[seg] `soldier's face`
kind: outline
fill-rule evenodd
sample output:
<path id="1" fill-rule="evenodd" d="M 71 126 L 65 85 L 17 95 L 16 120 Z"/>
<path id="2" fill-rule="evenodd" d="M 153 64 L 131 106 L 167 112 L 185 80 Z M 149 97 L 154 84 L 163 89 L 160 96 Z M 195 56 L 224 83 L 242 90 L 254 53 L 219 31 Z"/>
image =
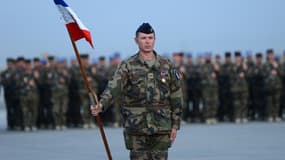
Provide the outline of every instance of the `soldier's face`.
<path id="1" fill-rule="evenodd" d="M 135 37 L 135 41 L 138 46 L 140 50 L 141 51 L 146 53 L 153 52 L 154 45 L 155 41 L 155 37 L 154 33 L 150 34 L 147 34 L 139 32 L 136 38 Z"/>

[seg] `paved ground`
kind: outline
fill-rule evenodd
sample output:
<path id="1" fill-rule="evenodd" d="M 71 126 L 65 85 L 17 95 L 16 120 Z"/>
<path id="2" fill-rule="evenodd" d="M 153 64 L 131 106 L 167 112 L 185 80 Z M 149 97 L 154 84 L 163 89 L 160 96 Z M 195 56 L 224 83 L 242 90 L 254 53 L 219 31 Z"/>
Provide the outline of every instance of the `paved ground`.
<path id="1" fill-rule="evenodd" d="M 243 125 L 237 125 L 224 123 L 212 126 L 208 126 L 199 124 L 182 126 L 181 130 L 174 145 L 170 150 L 169 157 L 170 160 L 285 160 L 285 123 L 261 123 L 255 122 Z M 0 159 L 3 160 L 87 160 L 103 160 L 107 158 L 97 129 L 91 130 L 81 130 L 51 131 L 40 131 L 32 133 L 14 132 L 9 132 L 5 131 L 5 113 L 1 103 L 0 106 Z M 128 152 L 125 150 L 122 135 L 122 129 L 118 129 L 106 128 L 105 130 L 107 135 L 114 160 L 124 160 L 128 159 Z"/>

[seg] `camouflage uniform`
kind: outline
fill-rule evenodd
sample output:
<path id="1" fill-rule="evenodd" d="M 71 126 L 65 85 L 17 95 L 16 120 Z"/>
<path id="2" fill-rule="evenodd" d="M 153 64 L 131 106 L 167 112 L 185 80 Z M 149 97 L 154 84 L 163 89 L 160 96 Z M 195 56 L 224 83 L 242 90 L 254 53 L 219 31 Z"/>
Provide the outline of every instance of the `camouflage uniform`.
<path id="1" fill-rule="evenodd" d="M 235 64 L 232 66 L 230 78 L 231 85 L 231 89 L 233 104 L 233 117 L 236 122 L 240 122 L 241 120 L 246 121 L 247 121 L 247 107 L 248 91 L 248 87 L 246 79 L 246 71 L 243 66 L 243 64 L 237 65 L 239 64 Z M 240 74 L 244 73 L 244 78 L 240 77 Z"/>
<path id="2" fill-rule="evenodd" d="M 250 118 L 253 119 L 255 118 L 256 112 L 254 111 L 256 111 L 253 101 L 253 86 L 254 88 L 253 74 L 255 66 L 254 62 L 253 61 L 249 61 L 245 64 L 247 64 L 247 75 L 248 91 L 248 104 L 247 102 L 248 108 L 248 113 Z"/>
<path id="3" fill-rule="evenodd" d="M 86 88 L 85 83 L 82 77 L 81 72 L 78 72 L 78 77 L 80 77 L 79 82 L 79 92 L 81 104 L 82 115 L 84 126 L 84 128 L 94 128 L 95 126 L 93 120 L 93 118 L 90 111 L 90 105 L 89 107 L 90 102 L 89 98 L 89 94 Z M 87 76 L 90 81 L 89 83 L 92 84 L 92 87 L 96 93 L 98 86 L 98 85 L 97 81 L 94 78 L 94 76 L 92 72 L 92 67 L 85 67 Z"/>
<path id="4" fill-rule="evenodd" d="M 207 123 L 215 123 L 216 121 L 216 117 L 218 106 L 218 85 L 215 72 L 214 65 L 210 63 L 206 63 L 202 65 L 200 69 L 201 83 L 203 100 L 204 104 L 204 113 L 203 111 L 204 116 L 203 116 Z"/>
<path id="5" fill-rule="evenodd" d="M 266 100 L 266 117 L 269 119 L 276 118 L 274 119 L 278 118 L 279 115 L 278 114 L 280 105 L 280 101 L 282 85 L 281 80 L 279 76 L 280 70 L 280 68 L 276 68 L 270 63 L 268 62 L 264 64 L 265 80 L 265 85 L 264 83 L 265 88 Z M 273 70 L 277 72 L 277 75 L 272 74 Z"/>
<path id="6" fill-rule="evenodd" d="M 112 79 L 109 81 L 107 89 L 103 93 L 100 102 L 106 110 L 109 105 L 111 100 L 115 97 L 120 97 L 122 106 L 121 107 L 121 111 L 123 119 L 124 133 L 126 148 L 130 150 L 130 155 L 131 159 L 167 159 L 168 149 L 170 146 L 170 133 L 173 128 L 179 129 L 182 106 L 182 95 L 179 78 L 179 73 L 175 70 L 173 68 L 169 60 L 160 56 L 155 53 L 155 57 L 153 65 L 141 59 L 138 53 L 121 63 Z"/>
<path id="7" fill-rule="evenodd" d="M 66 114 L 68 106 L 68 86 L 69 78 L 67 70 L 64 68 L 57 68 L 55 72 L 54 71 L 52 90 L 52 97 L 53 109 L 53 113 L 55 124 L 57 129 L 64 128 L 65 128 L 66 124 Z"/>
<path id="8" fill-rule="evenodd" d="M 281 66 L 281 72 L 282 86 L 282 91 L 281 102 L 281 106 L 279 115 L 282 119 L 283 117 L 284 119 L 283 114 L 284 111 L 283 111 L 285 108 L 285 62 L 283 62 Z"/>
<path id="9" fill-rule="evenodd" d="M 232 95 L 230 89 L 230 79 L 231 69 L 233 64 L 231 63 L 225 63 L 221 66 L 219 74 L 219 86 L 221 89 L 220 94 L 221 99 L 220 100 L 220 107 L 218 111 L 220 121 L 221 120 L 226 120 L 226 118 L 230 120 L 233 120 L 233 112 L 232 107 L 233 109 L 232 99 Z"/>
<path id="10" fill-rule="evenodd" d="M 3 86 L 4 90 L 4 98 L 6 106 L 7 116 L 7 128 L 10 129 L 14 129 L 15 125 L 16 118 L 15 114 L 15 97 L 16 99 L 15 93 L 16 91 L 15 86 L 16 86 L 13 76 L 15 72 L 15 70 L 11 69 L 7 69 L 1 73 L 1 85 Z"/>
<path id="11" fill-rule="evenodd" d="M 35 72 L 31 71 L 32 72 L 25 71 L 23 75 L 21 77 L 19 82 L 20 90 L 20 98 L 21 106 L 23 113 L 23 119 L 25 130 L 34 129 L 36 128 L 36 124 L 38 113 L 38 101 L 39 103 L 38 91 L 35 78 Z"/>
<path id="12" fill-rule="evenodd" d="M 254 85 L 252 86 L 253 94 L 253 99 L 254 113 L 256 113 L 259 120 L 264 120 L 265 116 L 265 98 L 264 85 L 264 81 L 265 77 L 264 75 L 263 64 L 256 64 L 253 69 L 252 82 Z"/>

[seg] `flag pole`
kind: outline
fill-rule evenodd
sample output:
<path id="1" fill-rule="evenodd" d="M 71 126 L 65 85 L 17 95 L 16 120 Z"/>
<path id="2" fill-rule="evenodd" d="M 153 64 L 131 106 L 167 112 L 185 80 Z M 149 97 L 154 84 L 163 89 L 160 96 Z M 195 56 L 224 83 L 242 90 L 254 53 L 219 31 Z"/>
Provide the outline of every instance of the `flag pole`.
<path id="1" fill-rule="evenodd" d="M 83 66 L 79 53 L 78 49 L 75 42 L 72 39 L 70 32 L 68 32 L 70 37 L 70 39 L 72 43 L 73 48 L 75 52 L 77 60 L 78 61 L 82 76 L 87 90 L 88 90 L 89 96 L 91 103 L 91 105 L 99 104 L 98 99 L 98 97 L 96 93 L 92 88 L 89 82 L 88 81 L 86 71 Z M 110 150 L 105 133 L 103 127 L 102 122 L 100 116 L 101 115 L 96 115 L 98 116 L 95 116 L 96 121 L 100 131 L 101 135 L 105 148 L 107 155 L 109 160 L 112 160 L 112 158 Z"/>

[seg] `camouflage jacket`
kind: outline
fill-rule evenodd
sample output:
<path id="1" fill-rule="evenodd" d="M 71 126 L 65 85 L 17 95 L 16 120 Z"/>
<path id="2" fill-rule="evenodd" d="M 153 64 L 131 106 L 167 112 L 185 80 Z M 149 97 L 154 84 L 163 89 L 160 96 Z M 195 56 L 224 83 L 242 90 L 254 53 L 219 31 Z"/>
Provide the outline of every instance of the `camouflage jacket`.
<path id="1" fill-rule="evenodd" d="M 31 94 L 36 95 L 38 94 L 38 91 L 36 81 L 34 74 L 34 72 L 30 72 L 30 73 L 26 71 L 25 70 L 19 79 L 18 83 L 19 87 L 19 91 L 21 96 L 30 96 Z"/>
<path id="2" fill-rule="evenodd" d="M 1 85 L 3 86 L 5 94 L 7 95 L 12 94 L 15 92 L 16 88 L 16 84 L 14 78 L 13 78 L 15 74 L 15 70 L 7 70 L 9 69 L 6 70 L 2 72 L 1 73 Z"/>
<path id="3" fill-rule="evenodd" d="M 246 78 L 246 68 L 245 70 L 242 64 L 241 65 L 233 64 L 231 69 L 230 78 L 231 91 L 232 93 L 241 92 L 248 92 L 248 86 Z M 245 77 L 240 77 L 240 73 L 241 75 L 243 72 L 244 76 Z"/>
<path id="4" fill-rule="evenodd" d="M 206 87 L 217 88 L 218 86 L 217 81 L 217 77 L 214 78 L 212 75 L 215 74 L 216 76 L 215 68 L 214 70 L 214 65 L 210 63 L 209 64 L 205 63 L 206 64 L 201 65 L 200 71 L 201 83 L 203 89 L 208 88 Z"/>
<path id="5" fill-rule="evenodd" d="M 180 81 L 179 79 L 180 75 L 173 67 L 169 60 L 160 56 L 155 53 L 155 62 L 153 66 L 149 66 L 140 58 L 139 54 L 136 54 L 120 64 L 112 79 L 108 82 L 108 86 L 102 94 L 100 102 L 103 106 L 105 111 L 114 97 L 119 96 L 121 100 L 121 111 L 123 119 L 123 124 L 127 133 L 142 134 L 146 134 L 169 133 L 172 128 L 180 129 L 180 124 L 181 110 L 183 101 Z"/>
<path id="6" fill-rule="evenodd" d="M 264 82 L 265 87 L 265 91 L 268 93 L 271 93 L 277 90 L 279 90 L 283 87 L 282 86 L 280 75 L 280 67 L 275 68 L 272 63 L 266 62 L 268 63 L 265 63 L 263 68 L 265 77 Z M 274 70 L 278 73 L 275 75 L 272 74 L 272 70 L 273 72 Z"/>

